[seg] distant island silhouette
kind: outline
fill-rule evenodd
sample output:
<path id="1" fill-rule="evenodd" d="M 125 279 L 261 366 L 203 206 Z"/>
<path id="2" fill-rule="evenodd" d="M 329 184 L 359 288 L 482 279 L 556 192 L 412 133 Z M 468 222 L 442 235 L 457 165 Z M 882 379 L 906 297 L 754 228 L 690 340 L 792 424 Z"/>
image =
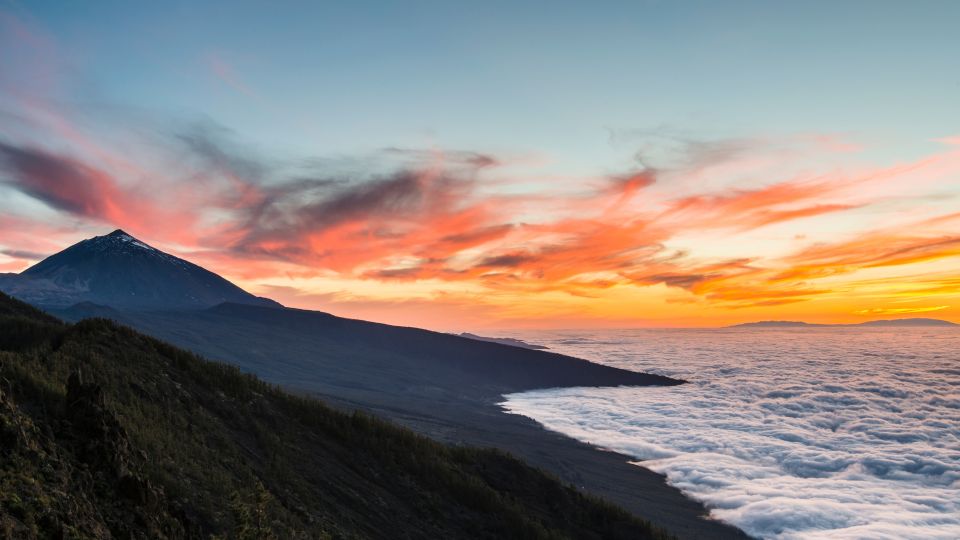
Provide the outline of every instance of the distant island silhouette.
<path id="1" fill-rule="evenodd" d="M 868 321 L 854 324 L 828 324 L 810 323 L 799 321 L 762 321 L 738 324 L 729 326 L 725 328 L 796 328 L 819 327 L 951 327 L 960 325 L 949 321 L 929 318 L 904 318 L 902 319 L 892 319 Z"/>

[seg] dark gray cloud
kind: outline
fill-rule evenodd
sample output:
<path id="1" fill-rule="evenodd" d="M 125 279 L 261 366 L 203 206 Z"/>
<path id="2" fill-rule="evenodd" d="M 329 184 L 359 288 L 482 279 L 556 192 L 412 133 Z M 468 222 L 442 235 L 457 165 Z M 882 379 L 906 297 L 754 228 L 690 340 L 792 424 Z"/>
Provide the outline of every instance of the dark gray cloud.
<path id="1" fill-rule="evenodd" d="M 449 174 L 434 175 L 427 177 L 417 171 L 403 170 L 384 176 L 357 179 L 337 178 L 305 178 L 262 188 L 260 202 L 247 210 L 246 218 L 239 227 L 244 231 L 242 238 L 234 247 L 235 251 L 249 253 L 261 251 L 263 243 L 277 243 L 294 248 L 305 235 L 316 233 L 350 222 L 363 222 L 370 227 L 369 233 L 380 238 L 398 237 L 404 234 L 384 228 L 376 228 L 374 221 L 397 219 L 418 220 L 455 207 L 468 196 L 474 181 Z M 296 254 L 285 248 L 271 251 L 273 255 L 292 257 Z"/>
<path id="2" fill-rule="evenodd" d="M 469 232 L 450 235 L 441 238 L 439 241 L 454 244 L 475 243 L 490 239 L 501 237 L 515 228 L 515 224 L 502 224 L 485 227 Z"/>
<path id="3" fill-rule="evenodd" d="M 249 149 L 242 149 L 232 142 L 232 131 L 213 122 L 203 122 L 194 124 L 175 134 L 174 137 L 190 155 L 194 156 L 204 168 L 216 172 L 229 174 L 248 183 L 257 183 L 262 181 L 266 178 L 269 168 L 266 164 Z"/>
<path id="4" fill-rule="evenodd" d="M 256 221 L 252 223 L 254 236 L 258 231 L 265 232 L 276 226 L 287 225 L 298 230 L 319 230 L 359 216 L 373 214 L 410 212 L 416 210 L 423 202 L 423 193 L 415 174 L 410 172 L 400 172 L 391 177 L 353 183 L 344 180 L 322 179 L 301 179 L 291 183 L 270 187 L 265 190 L 265 199 Z"/>
<path id="5" fill-rule="evenodd" d="M 371 221 L 367 234 L 380 239 L 402 236 L 403 232 L 372 224 L 380 219 L 415 219 L 456 206 L 467 199 L 479 170 L 499 164 L 496 158 L 482 153 L 463 151 L 438 151 L 404 148 L 386 148 L 367 156 L 300 159 L 286 162 L 266 160 L 255 151 L 235 144 L 233 131 L 206 120 L 174 132 L 177 148 L 198 172 L 196 181 L 218 182 L 219 206 L 235 211 L 231 250 L 237 253 L 293 259 L 306 258 L 305 237 L 353 221 Z M 491 229 L 445 239 L 453 243 L 467 241 L 466 236 L 504 234 L 504 229 Z M 439 158 L 442 172 L 423 173 L 434 168 Z"/>
<path id="6" fill-rule="evenodd" d="M 433 151 L 429 150 L 393 147 L 383 148 L 384 153 L 410 159 L 418 163 L 436 161 L 439 157 L 447 167 L 460 165 L 475 168 L 491 167 L 500 165 L 500 161 L 495 157 L 491 155 L 472 151 L 456 150 Z"/>
<path id="7" fill-rule="evenodd" d="M 365 276 L 380 279 L 399 279 L 416 277 L 421 272 L 421 268 L 417 267 L 410 267 L 408 268 L 385 269 L 368 272 Z"/>
<path id="8" fill-rule="evenodd" d="M 707 140 L 700 138 L 689 132 L 668 126 L 662 125 L 647 129 L 609 129 L 609 143 L 615 147 L 628 146 L 634 149 L 634 160 L 646 169 L 658 170 L 697 169 L 725 162 L 756 148 L 762 144 L 772 144 L 768 142 L 744 138 L 734 138 Z"/>
<path id="9" fill-rule="evenodd" d="M 12 258 L 28 260 L 39 260 L 44 258 L 48 255 L 35 252 L 22 250 L 10 249 L 0 249 L 0 254 L 2 254 Z"/>
<path id="10" fill-rule="evenodd" d="M 536 257 L 530 254 L 504 254 L 485 258 L 476 265 L 477 268 L 491 268 L 496 267 L 513 268 L 536 260 Z"/>
<path id="11" fill-rule="evenodd" d="M 98 218 L 105 217 L 108 206 L 117 193 L 109 176 L 69 158 L 34 148 L 17 146 L 0 141 L 0 164 L 9 174 L 0 177 L 0 181 L 54 208 L 80 216 Z"/>
<path id="12" fill-rule="evenodd" d="M 697 284 L 709 279 L 720 277 L 720 274 L 707 274 L 693 273 L 689 274 L 677 273 L 663 273 L 634 278 L 635 282 L 649 284 L 657 284 L 662 283 L 668 286 L 676 287 L 686 289 L 690 289 Z"/>

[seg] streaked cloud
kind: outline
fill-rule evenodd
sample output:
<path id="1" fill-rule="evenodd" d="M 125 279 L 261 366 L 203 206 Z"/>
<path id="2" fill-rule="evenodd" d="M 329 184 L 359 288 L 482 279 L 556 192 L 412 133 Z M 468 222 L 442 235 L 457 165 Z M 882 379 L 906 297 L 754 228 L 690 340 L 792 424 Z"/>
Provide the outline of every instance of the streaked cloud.
<path id="1" fill-rule="evenodd" d="M 259 99 L 260 97 L 237 73 L 232 63 L 228 62 L 220 52 L 210 52 L 203 57 L 203 61 L 210 71 L 211 74 L 229 88 L 247 97 Z"/>
<path id="2" fill-rule="evenodd" d="M 874 308 L 858 310 L 854 312 L 859 315 L 898 315 L 933 312 L 948 309 L 950 305 L 941 305 L 939 306 L 931 306 L 900 308 Z"/>
<path id="3" fill-rule="evenodd" d="M 389 149 L 366 159 L 383 162 L 368 172 L 325 171 L 293 164 L 271 162 L 235 148 L 230 131 L 208 126 L 183 129 L 171 139 L 172 153 L 154 157 L 160 161 L 177 159 L 160 184 L 166 192 L 155 195 L 138 171 L 131 175 L 126 156 L 102 161 L 112 170 L 98 169 L 82 159 L 8 142 L 0 144 L 5 184 L 72 219 L 131 229 L 151 241 L 167 242 L 176 250 L 246 279 L 310 283 L 311 276 L 324 275 L 386 283 L 431 282 L 438 292 L 465 282 L 509 303 L 522 295 L 563 294 L 584 303 L 629 287 L 664 286 L 686 292 L 688 301 L 672 294 L 663 301 L 672 306 L 707 304 L 730 310 L 773 308 L 844 294 L 838 278 L 874 268 L 915 265 L 960 256 L 960 236 L 943 234 L 956 226 L 958 214 L 928 216 L 895 228 L 868 230 L 831 241 L 810 239 L 804 224 L 871 208 L 870 183 L 887 184 L 899 174 L 918 175 L 929 164 L 943 165 L 943 155 L 855 176 L 823 174 L 811 178 L 791 176 L 750 188 L 734 188 L 674 198 L 655 189 L 662 175 L 682 176 L 684 170 L 642 170 L 587 179 L 579 191 L 504 192 L 502 185 L 531 178 L 511 179 L 502 160 L 479 152 Z M 787 227 L 784 241 L 798 246 L 774 257 L 760 250 L 752 257 L 717 259 L 673 246 L 676 238 L 723 234 L 731 243 L 777 227 Z M 36 252 L 34 245 L 3 245 L 6 253 Z M 166 223 L 178 230 L 152 231 L 155 223 Z M 300 300 L 324 301 L 306 289 Z M 66 131 L 81 133 L 71 124 Z"/>

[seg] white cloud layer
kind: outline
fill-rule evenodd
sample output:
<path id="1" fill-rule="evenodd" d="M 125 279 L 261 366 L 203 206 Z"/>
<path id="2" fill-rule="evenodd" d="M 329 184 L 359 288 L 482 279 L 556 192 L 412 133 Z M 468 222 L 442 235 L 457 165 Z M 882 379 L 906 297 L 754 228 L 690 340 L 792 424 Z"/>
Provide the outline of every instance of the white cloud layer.
<path id="1" fill-rule="evenodd" d="M 681 377 L 692 384 L 669 388 L 562 389 L 508 395 L 505 409 L 534 418 L 549 429 L 644 460 L 642 465 L 666 475 L 670 483 L 708 506 L 715 518 L 734 524 L 755 537 L 775 539 L 960 539 L 960 329 L 907 329 L 699 330 L 640 330 L 596 333 L 558 332 L 519 335 L 530 342 L 548 344 L 551 349 L 613 365 Z"/>

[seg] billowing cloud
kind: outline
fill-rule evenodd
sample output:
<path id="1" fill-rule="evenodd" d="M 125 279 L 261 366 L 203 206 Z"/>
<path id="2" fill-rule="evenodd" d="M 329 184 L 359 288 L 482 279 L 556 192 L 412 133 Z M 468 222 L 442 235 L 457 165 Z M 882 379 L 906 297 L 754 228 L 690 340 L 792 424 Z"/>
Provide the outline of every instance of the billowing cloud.
<path id="1" fill-rule="evenodd" d="M 954 443 L 960 432 L 956 419 L 960 401 L 956 392 L 960 372 L 943 361 L 956 357 L 960 336 L 950 328 L 931 337 L 929 328 L 911 339 L 903 330 L 872 332 L 831 329 L 794 332 L 743 330 L 690 333 L 630 331 L 518 333 L 514 336 L 546 345 L 556 351 L 640 371 L 650 371 L 689 380 L 690 384 L 670 388 L 568 389 L 537 391 L 507 396 L 506 410 L 533 418 L 548 428 L 595 445 L 636 457 L 643 466 L 665 474 L 668 482 L 707 505 L 712 516 L 740 527 L 753 537 L 783 540 L 802 538 L 902 538 L 906 539 L 955 538 L 960 532 L 960 501 L 955 497 L 960 468 Z"/>

